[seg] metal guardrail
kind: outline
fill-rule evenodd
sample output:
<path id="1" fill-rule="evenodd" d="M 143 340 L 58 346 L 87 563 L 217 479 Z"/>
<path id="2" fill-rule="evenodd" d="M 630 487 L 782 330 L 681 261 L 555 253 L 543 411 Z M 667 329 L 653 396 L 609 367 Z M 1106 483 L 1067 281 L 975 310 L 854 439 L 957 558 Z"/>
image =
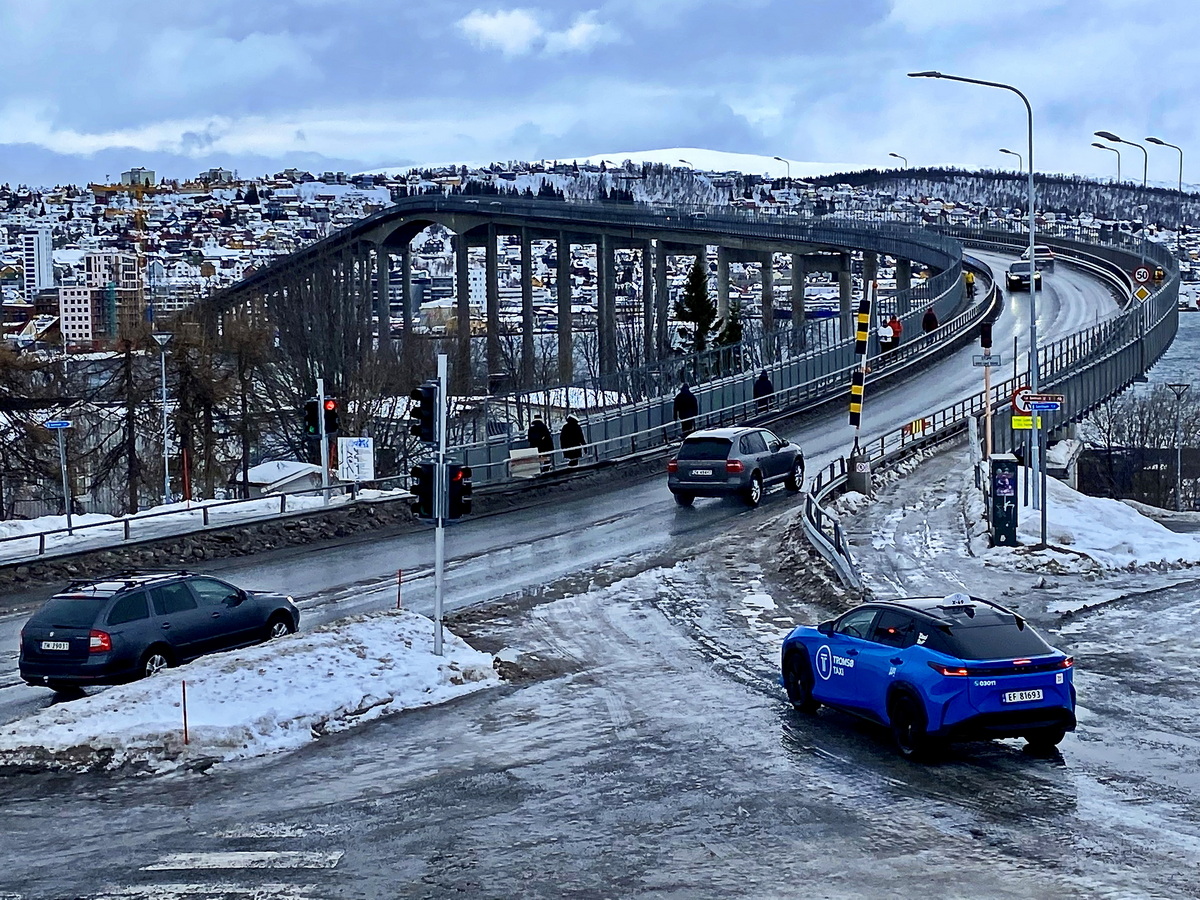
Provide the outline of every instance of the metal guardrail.
<path id="1" fill-rule="evenodd" d="M 1105 400 L 1125 389 L 1159 359 L 1173 340 L 1177 327 L 1179 271 L 1168 251 L 1154 245 L 1138 247 L 1139 257 L 1163 266 L 1168 275 L 1143 304 L 1131 304 L 1120 315 L 1039 349 L 1040 387 L 1064 394 L 1069 415 L 1050 430 L 1082 419 Z M 916 441 L 901 428 L 861 448 L 869 457 L 873 469 L 909 456 L 918 451 L 953 438 L 965 430 L 968 418 L 981 416 L 989 402 L 993 411 L 992 426 L 996 453 L 1018 448 L 1011 422 L 1011 412 L 1003 409 L 1010 395 L 1025 380 L 1023 375 L 993 385 L 990 398 L 981 392 L 925 417 L 922 438 Z M 862 590 L 862 580 L 837 518 L 821 506 L 847 483 L 846 458 L 839 459 L 822 472 L 805 502 L 804 529 L 817 551 L 830 562 L 843 584 L 854 590 Z M 1130 249 L 1085 247 L 1089 250 L 1080 257 L 1099 257 L 1111 266 L 1098 265 L 1087 258 L 1076 260 L 1106 274 L 1109 281 L 1128 297 L 1129 278 L 1121 264 L 1133 265 L 1136 258 Z"/>

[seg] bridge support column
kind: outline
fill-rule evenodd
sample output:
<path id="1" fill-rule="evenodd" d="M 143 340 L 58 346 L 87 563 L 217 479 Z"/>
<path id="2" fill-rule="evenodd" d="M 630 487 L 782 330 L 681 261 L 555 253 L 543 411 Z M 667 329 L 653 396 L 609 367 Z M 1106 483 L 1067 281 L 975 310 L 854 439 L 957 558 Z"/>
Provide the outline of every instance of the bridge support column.
<path id="1" fill-rule="evenodd" d="M 392 350 L 390 320 L 390 256 L 389 251 L 383 242 L 375 243 L 376 263 L 376 284 L 375 308 L 377 323 L 377 345 L 381 357 Z M 407 341 L 408 331 L 407 327 L 401 341 Z"/>
<path id="2" fill-rule="evenodd" d="M 573 359 L 572 313 L 571 244 L 566 232 L 560 232 L 557 238 L 557 302 L 558 376 L 561 383 L 569 383 L 574 380 Z"/>
<path id="3" fill-rule="evenodd" d="M 727 317 L 729 308 L 730 279 L 729 268 L 729 254 L 726 248 L 718 245 L 717 254 L 717 316 L 719 320 L 723 320 Z M 698 258 L 703 266 L 705 264 L 706 250 Z"/>
<path id="4" fill-rule="evenodd" d="M 762 326 L 765 339 L 775 331 L 774 309 L 775 305 L 774 290 L 774 254 L 772 250 L 763 254 L 761 262 L 761 302 Z"/>
<path id="5" fill-rule="evenodd" d="M 911 266 L 911 260 L 904 258 L 897 258 L 895 265 L 895 279 L 897 292 L 907 291 L 911 289 L 912 285 Z"/>
<path id="6" fill-rule="evenodd" d="M 472 389 L 474 380 L 471 359 L 471 319 L 469 265 L 469 248 L 466 235 L 460 234 L 455 236 L 456 288 L 456 351 L 455 374 L 458 393 L 473 393 Z"/>
<path id="7" fill-rule="evenodd" d="M 795 251 L 791 255 L 791 280 L 792 284 L 790 296 L 792 331 L 792 338 L 791 345 L 794 350 L 805 350 L 807 339 L 805 295 L 806 267 L 804 254 Z"/>
<path id="8" fill-rule="evenodd" d="M 863 251 L 863 268 L 864 290 L 866 290 L 866 284 L 876 280 L 878 276 L 878 254 L 873 251 Z"/>
<path id="9" fill-rule="evenodd" d="M 601 376 L 613 375 L 617 369 L 615 300 L 615 253 L 611 238 L 607 235 L 600 235 L 597 244 L 597 293 L 599 318 L 598 327 L 598 348 Z"/>
<path id="10" fill-rule="evenodd" d="M 839 316 L 840 334 L 843 338 L 854 332 L 853 320 L 855 311 L 854 306 L 852 273 L 849 254 L 841 254 L 841 267 L 838 272 L 839 298 Z"/>
<path id="11" fill-rule="evenodd" d="M 411 248 L 406 243 L 401 252 L 402 296 L 403 297 L 402 320 L 403 340 L 405 344 L 409 344 L 411 339 L 414 308 L 413 298 Z"/>
<path id="12" fill-rule="evenodd" d="M 521 369 L 520 377 L 522 386 L 528 389 L 534 384 L 534 325 L 532 283 L 532 245 L 529 228 L 522 227 L 520 233 L 520 247 L 521 259 L 520 280 L 522 312 Z"/>
<path id="13" fill-rule="evenodd" d="M 667 257 L 665 243 L 660 239 L 655 242 L 655 304 L 656 314 L 655 318 L 657 358 L 662 359 L 666 357 L 671 345 L 669 331 L 669 309 L 670 297 L 667 278 Z"/>
<path id="14" fill-rule="evenodd" d="M 486 353 L 487 373 L 490 379 L 492 375 L 501 373 L 502 358 L 500 342 L 498 263 L 497 230 L 493 223 L 486 226 L 485 269 L 486 303 Z"/>
<path id="15" fill-rule="evenodd" d="M 653 253 L 652 242 L 648 240 L 643 242 L 641 249 L 642 286 L 643 350 L 644 362 L 648 364 L 655 359 L 655 320 L 653 264 Z"/>

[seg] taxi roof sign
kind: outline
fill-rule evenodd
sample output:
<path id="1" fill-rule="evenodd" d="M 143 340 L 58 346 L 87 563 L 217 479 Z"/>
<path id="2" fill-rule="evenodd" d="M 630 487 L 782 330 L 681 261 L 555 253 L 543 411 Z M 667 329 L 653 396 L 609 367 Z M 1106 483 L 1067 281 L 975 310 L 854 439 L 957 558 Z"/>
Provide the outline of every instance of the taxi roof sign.
<path id="1" fill-rule="evenodd" d="M 947 608 L 969 606 L 975 606 L 975 600 L 967 594 L 962 592 L 957 592 L 949 595 L 944 598 L 941 604 L 942 608 Z"/>

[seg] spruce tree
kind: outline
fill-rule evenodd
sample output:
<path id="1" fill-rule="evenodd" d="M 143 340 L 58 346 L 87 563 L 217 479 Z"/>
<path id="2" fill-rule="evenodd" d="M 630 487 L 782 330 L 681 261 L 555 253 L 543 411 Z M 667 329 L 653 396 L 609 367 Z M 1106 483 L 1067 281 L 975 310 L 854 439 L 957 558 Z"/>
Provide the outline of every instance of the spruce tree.
<path id="1" fill-rule="evenodd" d="M 682 295 L 675 305 L 675 318 L 680 322 L 679 335 L 685 343 L 685 351 L 690 352 L 701 352 L 707 349 L 709 339 L 717 318 L 716 307 L 708 291 L 708 277 L 704 259 L 697 256 L 690 272 Z"/>

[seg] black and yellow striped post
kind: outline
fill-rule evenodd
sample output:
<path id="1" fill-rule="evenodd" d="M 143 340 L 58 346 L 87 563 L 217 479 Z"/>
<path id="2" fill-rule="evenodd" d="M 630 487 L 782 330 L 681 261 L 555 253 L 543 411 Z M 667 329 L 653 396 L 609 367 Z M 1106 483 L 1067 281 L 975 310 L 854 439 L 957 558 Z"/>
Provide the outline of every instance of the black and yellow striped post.
<path id="1" fill-rule="evenodd" d="M 859 444 L 865 386 L 865 377 L 868 371 L 868 354 L 872 303 L 878 286 L 872 281 L 865 285 L 863 297 L 858 309 L 856 335 L 856 353 L 859 358 L 859 366 L 853 370 L 850 392 L 849 424 L 855 428 L 854 444 L 847 461 L 847 489 L 868 495 L 872 494 L 869 457 L 861 451 Z"/>
<path id="2" fill-rule="evenodd" d="M 849 424 L 857 429 L 861 427 L 861 417 L 865 384 L 865 372 L 860 368 L 852 371 L 852 382 L 850 392 L 850 401 Z"/>

